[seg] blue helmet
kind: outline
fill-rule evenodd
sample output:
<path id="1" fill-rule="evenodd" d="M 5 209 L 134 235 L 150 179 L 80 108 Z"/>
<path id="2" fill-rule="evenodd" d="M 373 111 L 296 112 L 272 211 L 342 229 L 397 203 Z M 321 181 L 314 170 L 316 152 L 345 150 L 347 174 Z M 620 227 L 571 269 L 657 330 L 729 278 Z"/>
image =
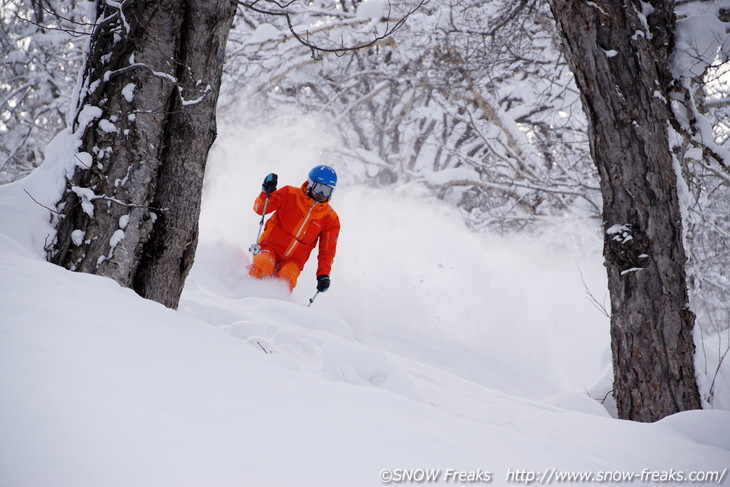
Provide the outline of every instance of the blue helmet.
<path id="1" fill-rule="evenodd" d="M 335 172 L 331 167 L 324 165 L 315 166 L 309 173 L 308 178 L 307 195 L 319 202 L 323 203 L 329 200 L 331 197 L 337 182 L 337 176 Z"/>
<path id="2" fill-rule="evenodd" d="M 337 177 L 336 173 L 332 167 L 325 165 L 318 165 L 310 171 L 308 176 L 310 181 L 314 182 L 318 182 L 329 186 L 333 188 L 336 186 L 337 181 Z"/>

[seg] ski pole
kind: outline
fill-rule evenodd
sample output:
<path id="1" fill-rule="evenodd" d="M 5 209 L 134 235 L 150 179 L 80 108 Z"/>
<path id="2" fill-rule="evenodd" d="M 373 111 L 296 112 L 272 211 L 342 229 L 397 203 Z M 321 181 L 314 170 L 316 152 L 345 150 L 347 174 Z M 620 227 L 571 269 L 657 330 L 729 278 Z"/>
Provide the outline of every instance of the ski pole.
<path id="1" fill-rule="evenodd" d="M 317 291 L 312 298 L 309 299 L 309 305 L 308 303 L 307 307 L 310 307 L 319 293 L 321 292 L 319 291 Z"/>
<path id="2" fill-rule="evenodd" d="M 266 213 L 266 211 L 269 199 L 269 194 L 267 194 L 265 201 L 261 219 L 257 236 L 254 244 L 250 246 L 249 250 L 253 255 L 257 255 L 261 250 L 260 246 L 258 243 L 262 230 Z"/>

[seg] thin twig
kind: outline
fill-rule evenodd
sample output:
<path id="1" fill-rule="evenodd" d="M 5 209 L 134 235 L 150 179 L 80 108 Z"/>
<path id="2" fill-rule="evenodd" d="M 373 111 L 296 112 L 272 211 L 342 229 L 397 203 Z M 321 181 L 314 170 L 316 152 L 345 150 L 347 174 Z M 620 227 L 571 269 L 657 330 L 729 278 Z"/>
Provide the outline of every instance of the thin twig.
<path id="1" fill-rule="evenodd" d="M 343 42 L 340 47 L 330 48 L 323 47 L 309 41 L 303 35 L 296 32 L 294 28 L 290 13 L 286 11 L 277 12 L 268 10 L 264 10 L 256 7 L 257 0 L 250 3 L 239 1 L 239 5 L 259 13 L 267 15 L 282 16 L 286 19 L 289 31 L 298 42 L 312 50 L 312 57 L 315 59 L 321 59 L 321 55 L 317 54 L 319 52 L 333 53 L 338 56 L 342 55 L 348 51 L 354 51 L 371 47 L 400 29 L 405 23 L 409 16 L 421 7 L 427 0 L 422 0 L 412 9 L 401 18 L 397 20 L 393 26 L 388 26 L 382 35 L 376 35 L 372 41 L 362 43 L 351 46 L 345 46 Z M 281 5 L 275 2 L 282 9 L 292 4 Z M 390 11 L 392 7 L 389 1 L 388 6 Z M 384 18 L 389 21 L 389 15 Z M 309 31 L 304 35 L 309 37 Z"/>
<path id="2" fill-rule="evenodd" d="M 60 214 L 59 212 L 48 207 L 42 204 L 37 200 L 25 189 L 23 191 L 37 204 L 42 207 L 56 214 Z"/>
<path id="3" fill-rule="evenodd" d="M 581 268 L 575 263 L 578 270 L 588 299 L 590 303 L 600 311 L 607 317 L 610 318 L 610 313 L 606 309 L 604 305 L 599 302 L 593 295 L 584 278 Z"/>

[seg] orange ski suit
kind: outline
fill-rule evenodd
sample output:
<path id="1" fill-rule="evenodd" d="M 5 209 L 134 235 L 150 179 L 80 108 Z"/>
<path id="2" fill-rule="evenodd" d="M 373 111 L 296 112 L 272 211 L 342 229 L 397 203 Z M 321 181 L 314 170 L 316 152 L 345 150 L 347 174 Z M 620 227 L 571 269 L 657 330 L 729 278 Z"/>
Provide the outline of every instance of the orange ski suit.
<path id="1" fill-rule="evenodd" d="M 262 251 L 254 256 L 249 275 L 258 279 L 271 276 L 285 280 L 292 291 L 296 285 L 297 279 L 309 257 L 311 252 L 319 241 L 318 264 L 316 275 L 330 275 L 332 265 L 335 255 L 340 226 L 338 215 L 328 202 L 320 203 L 306 195 L 307 181 L 301 187 L 285 186 L 270 194 L 266 213 L 276 212 L 267 222 L 258 243 Z M 263 213 L 266 194 L 262 191 L 254 203 L 253 209 L 259 216 Z"/>

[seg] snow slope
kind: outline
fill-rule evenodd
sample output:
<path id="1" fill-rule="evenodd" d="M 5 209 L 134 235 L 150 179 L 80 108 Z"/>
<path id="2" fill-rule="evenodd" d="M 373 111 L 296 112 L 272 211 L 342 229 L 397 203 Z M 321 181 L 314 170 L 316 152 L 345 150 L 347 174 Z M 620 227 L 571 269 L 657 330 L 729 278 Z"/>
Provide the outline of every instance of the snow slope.
<path id="1" fill-rule="evenodd" d="M 173 486 L 377 486 L 402 474 L 401 469 L 438 469 L 438 483 L 526 483 L 568 472 L 638 474 L 668 473 L 724 470 L 730 465 L 730 412 L 716 410 L 681 413 L 652 425 L 613 420 L 602 406 L 582 393 L 603 380 L 607 363 L 607 319 L 586 300 L 584 284 L 602 301 L 605 287 L 598 245 L 590 229 L 567 223 L 540 240 L 507 239 L 469 234 L 452 211 L 409 187 L 385 192 L 347 185 L 347 167 L 333 202 L 344 224 L 330 290 L 305 307 L 314 290 L 313 266 L 307 267 L 292 297 L 279 283 L 252 281 L 245 274 L 258 222 L 250 207 L 265 173 L 278 171 L 281 183 L 299 184 L 327 141 L 314 119 L 280 119 L 274 127 L 224 127 L 212 155 L 201 223 L 201 245 L 178 312 L 145 300 L 105 278 L 68 272 L 43 261 L 41 249 L 48 228 L 44 210 L 30 200 L 24 189 L 45 205 L 53 201 L 59 168 L 50 163 L 23 181 L 0 189 L 0 487 Z M 466 473 L 461 482 L 447 476 L 449 469 Z M 64 151 L 60 138 L 51 150 Z M 52 153 L 48 163 L 64 159 Z"/>

